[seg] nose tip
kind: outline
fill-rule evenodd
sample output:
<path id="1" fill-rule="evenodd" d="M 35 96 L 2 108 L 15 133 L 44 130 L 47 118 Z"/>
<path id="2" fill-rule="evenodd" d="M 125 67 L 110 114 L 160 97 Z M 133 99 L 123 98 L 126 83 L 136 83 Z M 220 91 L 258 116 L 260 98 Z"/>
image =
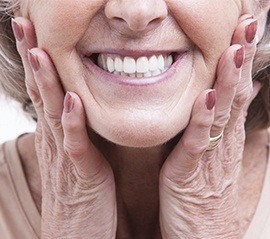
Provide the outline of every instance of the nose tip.
<path id="1" fill-rule="evenodd" d="M 114 26 L 117 21 L 119 26 L 125 24 L 131 31 L 143 31 L 154 26 L 159 24 L 161 22 L 167 17 L 168 13 L 167 6 L 164 0 L 128 0 L 130 1 L 124 0 L 112 0 L 107 2 L 105 9 L 105 14 L 109 21 L 110 22 L 114 22 Z"/>

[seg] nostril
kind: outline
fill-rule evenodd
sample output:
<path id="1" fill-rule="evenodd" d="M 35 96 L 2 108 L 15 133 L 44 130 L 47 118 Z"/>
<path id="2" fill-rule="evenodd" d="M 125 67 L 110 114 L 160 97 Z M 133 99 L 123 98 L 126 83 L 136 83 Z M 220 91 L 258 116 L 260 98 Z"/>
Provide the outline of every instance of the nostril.
<path id="1" fill-rule="evenodd" d="M 125 22 L 124 19 L 123 19 L 119 17 L 114 17 L 113 19 L 117 21 L 124 22 Z"/>
<path id="2" fill-rule="evenodd" d="M 147 24 L 150 25 L 154 25 L 159 23 L 163 20 L 160 18 L 156 18 L 152 20 Z"/>

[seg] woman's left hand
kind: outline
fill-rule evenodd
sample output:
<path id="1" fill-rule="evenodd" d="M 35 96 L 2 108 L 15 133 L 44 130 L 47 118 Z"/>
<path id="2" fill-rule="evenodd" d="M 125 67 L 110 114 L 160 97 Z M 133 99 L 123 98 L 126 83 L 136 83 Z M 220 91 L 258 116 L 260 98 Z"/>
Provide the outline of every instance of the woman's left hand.
<path id="1" fill-rule="evenodd" d="M 240 172 L 245 139 L 245 132 L 244 125 L 248 106 L 260 89 L 260 85 L 252 82 L 252 70 L 253 60 L 256 50 L 256 41 L 255 36 L 257 28 L 257 21 L 249 17 L 241 22 L 237 27 L 233 37 L 232 44 L 224 53 L 220 60 L 217 71 L 217 79 L 214 86 L 214 91 L 208 89 L 199 95 L 194 105 L 190 122 L 181 139 L 165 162 L 161 170 L 160 177 L 160 225 L 163 239 L 180 238 L 198 238 L 225 239 L 239 238 L 238 187 L 238 180 Z M 208 150 L 210 136 L 215 137 L 223 132 L 223 138 L 216 149 Z"/>

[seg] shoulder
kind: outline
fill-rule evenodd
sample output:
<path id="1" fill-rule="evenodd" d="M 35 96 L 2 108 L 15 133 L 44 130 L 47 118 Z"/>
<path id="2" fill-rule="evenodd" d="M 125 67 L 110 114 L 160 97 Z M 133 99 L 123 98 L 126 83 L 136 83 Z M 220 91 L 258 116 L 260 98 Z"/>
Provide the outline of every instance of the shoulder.
<path id="1" fill-rule="evenodd" d="M 2 167 L 2 166 L 7 164 L 8 163 L 8 159 L 7 158 L 13 154 L 14 154 L 14 150 L 16 153 L 15 139 L 13 140 L 7 141 L 1 144 L 0 145 L 0 167 Z"/>
<path id="2" fill-rule="evenodd" d="M 29 134 L 22 134 L 17 137 L 17 138 L 4 142 L 0 144 L 0 167 L 7 166 L 10 170 L 22 163 L 18 145 L 19 140 L 20 140 Z"/>

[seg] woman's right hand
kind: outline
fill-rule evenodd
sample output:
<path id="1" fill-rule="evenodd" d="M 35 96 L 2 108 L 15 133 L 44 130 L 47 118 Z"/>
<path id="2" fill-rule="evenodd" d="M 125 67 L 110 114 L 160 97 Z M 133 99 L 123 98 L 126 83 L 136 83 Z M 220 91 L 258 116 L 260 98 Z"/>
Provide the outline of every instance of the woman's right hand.
<path id="1" fill-rule="evenodd" d="M 55 238 L 59 239 L 64 238 L 103 238 L 115 238 L 117 222 L 116 197 L 113 172 L 109 164 L 103 156 L 94 146 L 89 139 L 86 128 L 85 112 L 79 96 L 74 93 L 67 92 L 65 97 L 57 72 L 49 56 L 43 50 L 36 48 L 35 30 L 31 22 L 25 18 L 19 17 L 12 23 L 17 42 L 17 48 L 22 60 L 25 71 L 25 79 L 28 93 L 34 105 L 38 116 L 38 120 L 35 135 L 35 144 L 37 155 L 39 161 L 42 184 L 42 239 Z"/>

